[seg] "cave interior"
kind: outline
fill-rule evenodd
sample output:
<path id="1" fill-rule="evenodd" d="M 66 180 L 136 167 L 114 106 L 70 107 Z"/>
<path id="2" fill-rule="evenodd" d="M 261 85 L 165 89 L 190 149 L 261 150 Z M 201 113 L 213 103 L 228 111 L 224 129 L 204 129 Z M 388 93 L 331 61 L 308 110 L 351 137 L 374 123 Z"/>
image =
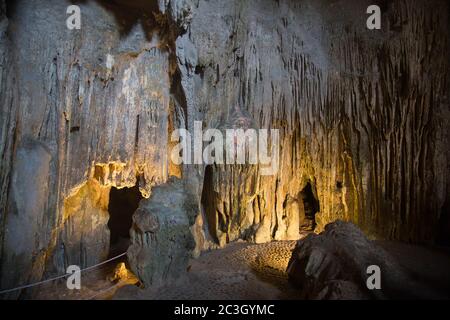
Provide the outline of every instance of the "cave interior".
<path id="1" fill-rule="evenodd" d="M 168 1 L 144 0 L 0 0 L 0 299 L 406 299 L 450 299 L 450 159 L 448 122 L 450 118 L 450 4 L 445 0 L 388 1 L 330 0 L 172 0 Z M 221 143 L 220 133 L 276 130 L 280 141 L 269 139 L 266 147 L 279 156 L 275 172 L 263 175 L 263 164 L 220 163 L 217 149 L 209 155 L 215 160 L 205 163 L 205 142 Z M 90 271 L 81 290 L 68 291 L 64 283 L 46 284 L 46 279 L 66 273 L 71 264 Z M 381 10 L 379 30 L 369 29 L 367 7 L 374 4 Z M 215 139 L 179 134 L 195 130 L 198 121 L 202 130 L 210 129 Z M 373 287 L 367 285 L 368 270 L 382 270 L 382 289 L 374 276 Z M 70 28 L 71 10 L 79 7 L 81 27 Z M 174 161 L 174 154 L 184 161 L 191 145 L 194 163 Z M 41 288 L 26 285 L 43 281 Z M 200 147 L 192 140 L 200 138 Z"/>

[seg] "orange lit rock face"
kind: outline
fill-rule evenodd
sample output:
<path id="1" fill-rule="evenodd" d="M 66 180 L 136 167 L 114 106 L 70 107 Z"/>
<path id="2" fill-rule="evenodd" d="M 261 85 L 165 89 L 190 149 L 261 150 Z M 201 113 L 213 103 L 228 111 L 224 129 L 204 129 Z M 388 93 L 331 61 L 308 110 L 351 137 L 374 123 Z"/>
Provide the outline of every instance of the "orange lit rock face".
<path id="1" fill-rule="evenodd" d="M 95 180 L 89 180 L 64 200 L 63 216 L 58 230 L 61 230 L 58 236 L 58 240 L 55 251 L 59 259 L 66 259 L 82 267 L 87 267 L 103 261 L 108 257 L 110 241 L 110 232 L 107 225 L 109 219 L 108 208 L 110 188 L 101 185 Z M 59 271 L 64 274 L 64 269 Z"/>
<path id="2" fill-rule="evenodd" d="M 1 48 L 2 52 L 1 81 L 1 187 L 1 239 L 5 229 L 14 223 L 4 214 L 14 203 L 8 185 L 15 185 L 11 172 L 17 160 L 17 144 L 28 137 L 31 144 L 44 145 L 49 155 L 48 174 L 43 178 L 40 199 L 25 198 L 26 207 L 39 209 L 39 215 L 21 209 L 20 215 L 35 215 L 36 219 L 27 219 L 21 227 L 29 232 L 30 240 L 44 238 L 44 242 L 29 241 L 30 251 L 15 263 L 25 267 L 23 282 L 39 279 L 45 270 L 54 273 L 65 269 L 68 263 L 90 264 L 104 258 L 108 248 L 107 212 L 94 206 L 81 210 L 63 224 L 64 202 L 69 201 L 75 189 L 94 178 L 104 187 L 114 186 L 121 187 L 139 185 L 143 195 L 148 196 L 153 185 L 163 183 L 167 178 L 167 158 L 170 73 L 168 53 L 155 32 L 150 42 L 145 34 L 149 31 L 138 24 L 126 34 L 121 34 L 113 14 L 95 2 L 86 3 L 85 29 L 71 33 L 64 27 L 66 15 L 50 14 L 54 11 L 64 13 L 70 2 L 52 1 L 47 3 L 20 1 L 14 3 L 14 8 L 8 8 L 11 15 L 9 22 L 5 20 L 4 1 L 1 1 Z M 45 250 L 39 266 L 31 266 L 27 261 Z M 74 254 L 71 248 L 89 246 L 82 261 L 78 261 L 81 253 Z M 13 31 L 7 34 L 3 32 L 7 26 Z M 38 168 L 39 174 L 45 174 L 44 168 Z M 2 287 L 11 284 L 2 280 Z M 102 229 L 91 227 L 90 222 Z M 100 248 L 92 250 L 98 243 Z"/>
<path id="3" fill-rule="evenodd" d="M 100 243 L 101 249 L 89 250 L 85 264 L 101 260 L 107 251 L 106 200 L 109 188 L 138 186 L 145 199 L 136 215 L 132 238 L 134 270 L 147 284 L 152 282 L 156 272 L 167 270 L 164 260 L 153 264 L 146 259 L 169 248 L 146 241 L 146 231 L 164 238 L 165 227 L 151 219 L 164 216 L 164 211 L 152 197 L 152 189 L 159 186 L 170 195 L 189 191 L 189 208 L 184 214 L 178 235 L 181 243 L 191 233 L 195 243 L 173 252 L 181 261 L 175 270 L 181 270 L 191 250 L 196 256 L 201 250 L 223 246 L 228 242 L 240 239 L 256 242 L 297 239 L 300 231 L 321 230 L 327 223 L 340 219 L 354 222 L 371 236 L 416 241 L 433 241 L 440 218 L 448 222 L 449 185 L 448 164 L 448 51 L 448 4 L 443 1 L 394 1 L 383 10 L 384 33 L 365 30 L 365 10 L 370 1 L 220 1 L 160 1 L 157 15 L 146 13 L 157 8 L 156 2 L 150 1 L 140 10 L 143 1 L 124 1 L 112 6 L 93 0 L 82 3 L 83 28 L 69 33 L 64 27 L 66 16 L 49 14 L 53 10 L 64 12 L 70 1 L 51 0 L 46 4 L 23 0 L 14 2 L 7 20 L 5 1 L 0 1 L 0 179 L 0 237 L 3 261 L 20 265 L 24 279 L 2 271 L 2 287 L 41 278 L 45 271 L 64 270 L 68 261 L 76 258 L 75 247 L 92 248 L 93 243 Z M 280 169 L 275 176 L 260 176 L 258 166 L 176 166 L 169 162 L 170 134 L 173 129 L 182 127 L 192 131 L 195 120 L 203 120 L 205 128 L 232 127 L 280 128 L 281 132 Z M 13 228 L 25 216 L 22 226 L 29 238 L 25 256 L 15 256 L 15 244 L 5 230 Z M 24 197 L 16 192 L 26 183 L 22 167 L 27 168 L 28 164 L 36 166 L 36 181 L 27 187 L 43 186 Z M 39 159 L 23 160 L 21 154 L 24 141 L 30 150 L 45 150 Z M 304 191 L 309 184 L 313 200 L 305 202 Z M 167 182 L 170 175 L 180 178 L 180 184 Z M 153 225 L 151 231 L 141 227 L 147 223 Z M 13 212 L 19 212 L 19 219 L 11 218 Z M 36 258 L 36 264 L 29 263 L 29 256 Z M 176 214 L 183 215 L 180 203 Z"/>

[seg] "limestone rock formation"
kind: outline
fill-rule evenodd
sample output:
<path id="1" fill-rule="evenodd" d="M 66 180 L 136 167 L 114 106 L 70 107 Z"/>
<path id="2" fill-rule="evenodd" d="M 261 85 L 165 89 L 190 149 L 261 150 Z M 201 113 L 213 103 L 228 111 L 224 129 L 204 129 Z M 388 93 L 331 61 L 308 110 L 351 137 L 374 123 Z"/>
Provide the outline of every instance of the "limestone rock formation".
<path id="1" fill-rule="evenodd" d="M 146 286 L 155 285 L 160 285 L 175 279 L 186 270 L 191 253 L 195 246 L 194 239 L 190 229 L 196 214 L 196 204 L 195 197 L 186 192 L 183 182 L 177 179 L 172 179 L 167 183 L 153 188 L 151 197 L 142 201 L 133 218 L 133 226 L 131 232 L 131 245 L 128 251 L 128 258 L 133 271 Z"/>
<path id="2" fill-rule="evenodd" d="M 181 63 L 180 67 L 188 112 L 195 118 L 200 114 L 209 127 L 218 127 L 222 123 L 232 120 L 236 107 L 250 115 L 257 128 L 280 128 L 281 132 L 280 171 L 273 177 L 260 177 L 259 168 L 214 166 L 211 173 L 214 191 L 213 208 L 207 208 L 207 221 L 221 221 L 212 233 L 220 244 L 240 238 L 261 241 L 291 239 L 290 227 L 305 219 L 301 192 L 309 183 L 319 203 L 320 211 L 316 213 L 317 232 L 337 218 L 354 222 L 371 236 L 412 241 L 431 241 L 440 218 L 447 210 L 443 205 L 448 195 L 448 128 L 444 125 L 448 116 L 448 77 L 444 74 L 448 68 L 448 5 L 443 1 L 392 1 L 383 5 L 383 30 L 374 32 L 367 29 L 365 11 L 370 1 L 213 1 L 199 1 L 191 17 L 188 31 L 179 45 L 198 48 L 195 56 L 196 66 Z"/>
<path id="3" fill-rule="evenodd" d="M 0 66 L 1 110 L 1 229 L 2 247 L 6 251 L 1 260 L 1 287 L 5 288 L 64 273 L 69 264 L 78 264 L 83 267 L 104 260 L 108 253 L 107 203 L 92 206 L 90 211 L 80 210 L 66 222 L 67 202 L 90 181 L 95 181 L 108 193 L 109 187 L 128 187 L 139 185 L 142 194 L 148 197 L 152 186 L 166 181 L 169 174 L 167 156 L 171 70 L 168 51 L 164 37 L 169 35 L 160 36 L 154 26 L 137 23 L 146 10 L 122 10 L 117 5 L 111 7 L 96 1 L 87 1 L 81 5 L 82 25 L 81 30 L 67 30 L 66 25 L 66 9 L 72 1 L 27 1 L 1 2 L 0 46 L 2 62 Z M 14 178 L 12 172 L 21 166 L 20 146 L 26 142 L 37 150 L 45 150 L 46 156 L 39 160 L 42 165 L 31 173 L 35 177 L 24 177 L 25 171 L 17 173 L 18 179 Z M 29 248 L 24 256 L 15 250 L 17 239 L 4 235 L 5 230 L 27 234 L 27 239 L 43 239 L 38 241 L 28 241 Z M 25 194 L 18 200 L 11 190 L 20 190 L 28 179 L 41 179 L 35 186 L 36 200 Z M 16 219 L 11 208 L 19 200 L 25 204 L 16 214 L 21 217 Z M 91 202 L 93 189 L 85 194 L 86 199 L 79 199 L 79 204 Z M 19 270 L 11 267 L 8 256 L 15 256 L 14 265 L 24 266 Z M 119 12 L 126 12 L 126 17 L 116 17 Z M 15 228 L 17 219 L 23 222 L 19 228 Z M 24 219 L 32 214 L 35 219 Z M 95 231 L 90 222 L 96 225 Z"/>
<path id="4" fill-rule="evenodd" d="M 407 270 L 402 266 L 387 252 L 383 248 L 367 238 L 360 229 L 353 224 L 344 222 L 338 220 L 326 226 L 324 232 L 319 235 L 312 234 L 299 241 L 292 254 L 287 270 L 290 280 L 298 286 L 303 298 L 308 299 L 400 299 L 437 298 L 436 294 L 421 286 Z M 367 280 L 374 271 L 367 272 L 369 266 L 376 266 L 380 268 L 380 288 L 369 290 L 367 284 Z"/>
<path id="5" fill-rule="evenodd" d="M 45 145 L 31 139 L 23 139 L 16 155 L 12 176 L 12 189 L 10 193 L 8 212 L 8 228 L 4 230 L 2 263 L 3 267 L 2 275 L 6 280 L 5 285 L 12 287 L 15 283 L 30 279 L 39 280 L 39 273 L 43 271 L 46 251 L 50 244 L 51 239 L 48 234 L 40 232 L 45 228 L 49 217 L 44 214 L 46 209 L 46 198 L 49 191 L 49 187 L 47 178 L 50 173 L 50 165 L 51 155 Z"/>
<path id="6" fill-rule="evenodd" d="M 182 243 L 189 253 L 174 248 L 179 257 L 167 246 L 157 247 L 149 238 L 169 240 L 162 230 L 175 230 L 163 211 L 168 209 L 152 200 L 144 200 L 134 219 L 133 243 L 130 255 L 132 266 L 147 285 L 165 272 L 169 255 L 181 264 L 173 270 L 182 270 L 186 257 L 240 239 L 256 242 L 299 238 L 301 230 L 321 232 L 327 223 L 340 219 L 353 222 L 371 237 L 421 242 L 447 240 L 450 196 L 449 153 L 449 2 L 444 0 L 378 1 L 382 9 L 382 30 L 366 29 L 366 10 L 371 0 L 228 0 L 123 0 L 111 2 L 97 0 L 75 1 L 81 8 L 82 22 L 81 30 L 66 29 L 66 9 L 74 0 L 0 0 L 0 288 L 7 288 L 63 273 L 72 262 L 86 266 L 101 260 L 108 254 L 107 198 L 110 188 L 138 187 L 145 198 L 152 198 L 160 187 L 179 202 L 168 207 L 181 226 L 174 243 Z M 195 121 L 203 121 L 203 128 L 249 127 L 280 130 L 280 168 L 274 176 L 262 176 L 260 165 L 174 165 L 169 158 L 172 131 L 177 128 L 193 129 Z M 187 238 L 187 229 L 195 240 L 195 249 Z M 172 175 L 180 179 L 180 183 L 167 182 Z M 137 258 L 139 251 L 153 261 Z M 152 199 L 167 200 L 160 193 Z M 183 214 L 185 200 L 191 204 Z M 18 239 L 23 230 L 27 238 Z"/>

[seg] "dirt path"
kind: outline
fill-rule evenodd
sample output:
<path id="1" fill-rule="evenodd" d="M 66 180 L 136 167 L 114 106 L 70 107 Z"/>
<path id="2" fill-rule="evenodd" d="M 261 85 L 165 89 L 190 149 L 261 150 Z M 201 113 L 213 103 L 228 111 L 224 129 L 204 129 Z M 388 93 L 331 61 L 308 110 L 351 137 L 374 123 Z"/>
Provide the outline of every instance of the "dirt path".
<path id="1" fill-rule="evenodd" d="M 35 299 L 40 300 L 96 300 L 111 299 L 117 290 L 131 282 L 126 279 L 118 280 L 112 280 L 114 274 L 119 263 L 126 263 L 126 258 L 122 257 L 122 258 L 109 262 L 88 272 L 83 272 L 81 278 L 81 290 L 71 290 L 67 289 L 66 278 L 53 282 L 41 285 L 35 289 Z"/>
<path id="2" fill-rule="evenodd" d="M 298 299 L 298 291 L 287 281 L 286 267 L 291 255 L 291 251 L 295 245 L 295 241 L 282 241 L 256 245 L 244 243 L 233 243 L 222 249 L 203 253 L 199 258 L 192 260 L 185 277 L 173 284 L 155 289 L 141 290 L 134 286 L 123 287 L 115 294 L 114 299 L 195 299 L 203 300 L 212 299 Z"/>
<path id="3" fill-rule="evenodd" d="M 117 265 L 118 260 L 103 266 L 98 270 L 83 277 L 82 290 L 67 290 L 64 282 L 57 285 L 45 285 L 40 288 L 39 299 L 80 299 L 84 300 L 105 299 L 193 299 L 203 300 L 214 299 L 221 300 L 236 299 L 299 299 L 299 291 L 289 283 L 285 271 L 296 241 L 281 241 L 262 244 L 251 244 L 243 242 L 231 243 L 222 249 L 205 252 L 198 258 L 191 260 L 186 273 L 175 283 L 157 288 L 141 289 L 134 285 L 120 284 L 112 289 L 115 283 L 107 279 Z M 447 297 L 450 289 L 450 252 L 440 249 L 387 241 L 376 241 L 387 251 L 409 272 L 413 279 L 422 285 L 424 289 L 435 292 L 443 297 Z"/>

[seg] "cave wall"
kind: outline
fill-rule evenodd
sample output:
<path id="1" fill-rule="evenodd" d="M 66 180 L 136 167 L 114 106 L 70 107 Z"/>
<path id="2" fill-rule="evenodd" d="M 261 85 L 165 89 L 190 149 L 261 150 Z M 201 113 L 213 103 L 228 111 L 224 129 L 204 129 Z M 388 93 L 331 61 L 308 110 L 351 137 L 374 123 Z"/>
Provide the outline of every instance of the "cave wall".
<path id="1" fill-rule="evenodd" d="M 231 121 L 236 109 L 243 110 L 259 128 L 281 128 L 282 134 L 280 171 L 273 177 L 261 177 L 257 168 L 215 166 L 213 174 L 214 205 L 212 209 L 220 221 L 214 236 L 218 235 L 220 244 L 243 237 L 257 242 L 295 238 L 299 234 L 293 231 L 300 205 L 299 193 L 309 181 L 314 186 L 320 204 L 316 231 L 320 232 L 326 224 L 337 219 L 353 221 L 372 237 L 376 237 L 418 242 L 433 240 L 445 199 L 449 197 L 448 180 L 448 94 L 448 48 L 449 42 L 448 3 L 444 1 L 378 1 L 383 13 L 381 31 L 367 30 L 365 11 L 372 1 L 199 1 L 185 35 L 177 40 L 182 47 L 196 47 L 195 54 L 179 67 L 184 70 L 182 82 L 188 98 L 187 104 L 197 111 L 212 128 Z"/>
<path id="2" fill-rule="evenodd" d="M 12 100 L 14 79 L 11 64 L 10 43 L 7 34 L 8 20 L 6 16 L 6 8 L 4 0 L 0 0 L 0 5 L 0 79 L 0 104 L 1 108 L 0 125 L 1 130 L 0 141 L 0 208 L 1 212 L 0 217 L 0 240 L 3 244 L 5 215 L 7 201 L 9 178 L 11 174 L 11 159 L 13 140 L 13 130 L 10 128 L 14 126 L 15 118 L 15 114 L 11 108 L 11 104 Z M 0 256 L 3 256 L 3 246 L 0 246 Z"/>
<path id="3" fill-rule="evenodd" d="M 116 15 L 122 8 L 106 6 L 102 3 L 94 1 L 81 2 L 82 30 L 70 30 L 66 28 L 66 9 L 73 1 L 50 1 L 11 1 L 7 3 L 8 26 L 5 17 L 5 7 L 2 0 L 1 49 L 1 73 L 1 169 L 2 234 L 6 234 L 2 243 L 2 288 L 35 281 L 48 274 L 63 274 L 68 264 L 77 263 L 84 267 L 104 259 L 104 253 L 99 254 L 94 244 L 104 242 L 107 219 L 94 210 L 92 220 L 104 221 L 94 234 L 89 222 L 81 218 L 87 211 L 79 210 L 80 216 L 66 221 L 64 214 L 64 202 L 92 179 L 104 186 L 124 187 L 138 185 L 143 195 L 148 196 L 153 185 L 164 182 L 168 176 L 167 148 L 170 78 L 169 54 L 166 41 L 159 36 L 153 26 L 138 21 L 144 11 L 132 10 L 126 21 Z M 45 149 L 47 163 L 39 163 L 28 149 Z M 34 188 L 40 192 L 35 197 L 23 192 L 16 195 L 15 190 Z M 12 174 L 28 164 L 36 167 L 30 172 L 18 172 L 19 178 L 15 179 Z M 26 236 L 27 250 L 22 252 L 16 243 Z M 73 246 L 84 247 L 80 242 L 85 242 L 85 251 L 74 255 Z M 33 174 L 38 176 L 39 182 L 29 184 Z M 31 215 L 36 219 L 25 219 Z"/>
<path id="4" fill-rule="evenodd" d="M 217 247 L 239 238 L 257 242 L 297 238 L 303 207 L 301 192 L 309 182 L 320 204 L 320 211 L 316 215 L 316 232 L 335 219 L 353 221 L 372 237 L 421 242 L 434 241 L 442 208 L 449 199 L 448 141 L 449 5 L 445 0 L 378 1 L 383 11 L 382 31 L 366 30 L 366 9 L 373 1 L 285 0 L 229 1 L 201 0 L 118 1 L 114 6 L 101 1 L 18 0 L 0 3 L 0 131 L 1 287 L 5 288 L 62 272 L 73 258 L 85 266 L 102 259 L 97 250 L 87 250 L 85 260 L 63 251 L 67 243 L 77 244 L 78 235 L 91 231 L 82 224 L 64 221 L 65 202 L 89 181 L 95 181 L 99 188 L 138 186 L 145 197 L 139 210 L 161 219 L 167 207 L 158 204 L 162 195 L 152 197 L 152 188 L 161 185 L 162 191 L 176 195 L 183 189 L 190 195 L 174 197 L 182 203 L 172 209 L 183 227 L 173 256 L 180 255 L 180 265 L 186 262 L 185 250 L 192 250 L 195 256 L 204 249 Z M 280 168 L 275 176 L 261 176 L 259 166 L 212 166 L 206 187 L 211 192 L 207 202 L 202 202 L 205 165 L 174 166 L 168 159 L 171 129 L 184 127 L 192 131 L 195 120 L 203 120 L 205 128 L 226 128 L 235 125 L 236 117 L 245 117 L 257 128 L 279 128 L 281 133 Z M 153 235 L 137 224 L 133 228 L 131 259 L 141 279 L 151 284 L 155 272 L 164 273 L 167 269 L 146 260 L 164 248 L 154 246 L 172 224 L 168 219 Z M 69 30 L 65 27 L 66 7 L 74 2 L 81 6 L 82 30 Z M 88 240 L 102 242 L 108 227 L 99 223 L 98 237 Z M 35 177 L 29 181 L 24 169 L 34 168 Z M 26 249 L 20 252 L 14 244 L 25 239 Z M 192 248 L 186 229 L 192 233 L 196 247 Z M 167 183 L 171 175 L 177 176 L 182 182 Z M 94 217 L 102 212 L 101 207 L 92 211 Z"/>

